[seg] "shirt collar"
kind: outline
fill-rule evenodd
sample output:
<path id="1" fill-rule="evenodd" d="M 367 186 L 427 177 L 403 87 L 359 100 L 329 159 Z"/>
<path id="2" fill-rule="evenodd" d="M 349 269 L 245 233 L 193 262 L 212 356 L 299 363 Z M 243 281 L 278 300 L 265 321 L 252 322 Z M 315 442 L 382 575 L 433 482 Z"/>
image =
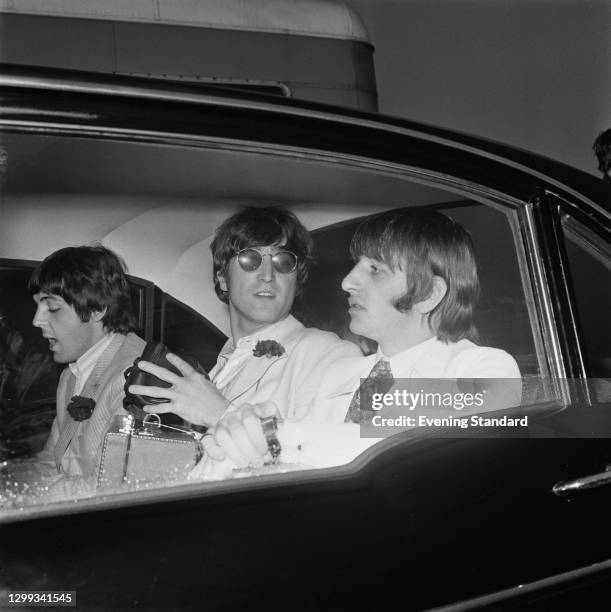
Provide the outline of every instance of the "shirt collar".
<path id="1" fill-rule="evenodd" d="M 270 325 L 266 326 L 255 331 L 252 335 L 244 336 L 238 340 L 236 349 L 246 348 L 253 348 L 260 340 L 274 340 L 278 342 L 291 333 L 294 327 L 299 324 L 292 315 L 288 315 L 287 317 Z M 229 350 L 233 350 L 233 340 L 230 338 L 221 351 L 221 354 L 227 353 L 225 349 Z"/>
<path id="2" fill-rule="evenodd" d="M 403 377 L 408 378 L 412 376 L 412 371 L 424 356 L 436 350 L 440 342 L 435 336 L 427 340 L 389 357 L 383 354 L 379 347 L 376 356 L 376 362 L 381 359 L 385 359 L 389 362 L 394 377 L 399 378 Z"/>
<path id="3" fill-rule="evenodd" d="M 80 376 L 85 379 L 90 374 L 98 360 L 110 344 L 113 338 L 117 334 L 113 333 L 108 333 L 81 356 L 76 361 L 69 364 L 69 368 L 76 377 Z"/>

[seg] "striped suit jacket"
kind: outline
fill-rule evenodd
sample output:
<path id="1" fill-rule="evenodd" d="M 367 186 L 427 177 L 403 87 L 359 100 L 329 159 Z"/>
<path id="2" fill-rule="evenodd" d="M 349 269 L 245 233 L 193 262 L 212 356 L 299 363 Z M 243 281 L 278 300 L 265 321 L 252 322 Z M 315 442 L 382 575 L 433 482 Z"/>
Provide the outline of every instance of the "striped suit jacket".
<path id="1" fill-rule="evenodd" d="M 115 414 L 124 413 L 122 402 L 124 395 L 124 371 L 142 352 L 146 343 L 134 333 L 125 335 L 117 334 L 97 362 L 80 395 L 93 398 L 96 403 L 92 416 L 87 420 L 79 422 L 73 420 L 66 409 L 74 393 L 75 377 L 68 367 L 63 372 L 58 383 L 56 408 L 57 413 L 52 426 L 51 433 L 43 449 L 37 457 L 37 462 L 45 465 L 47 474 L 54 472 L 73 477 L 91 477 L 96 476 L 100 461 L 103 439 Z"/>

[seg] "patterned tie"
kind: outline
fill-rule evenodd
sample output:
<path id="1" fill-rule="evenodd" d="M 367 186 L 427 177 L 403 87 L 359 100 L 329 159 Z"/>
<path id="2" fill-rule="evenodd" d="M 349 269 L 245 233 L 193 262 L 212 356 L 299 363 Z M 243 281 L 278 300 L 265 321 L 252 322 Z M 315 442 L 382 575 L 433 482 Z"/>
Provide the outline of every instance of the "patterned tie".
<path id="1" fill-rule="evenodd" d="M 345 420 L 345 422 L 359 423 L 370 421 L 373 415 L 372 402 L 372 395 L 375 393 L 386 393 L 393 387 L 394 381 L 389 361 L 381 358 L 373 367 L 366 379 L 365 378 L 354 394 L 351 401 Z"/>

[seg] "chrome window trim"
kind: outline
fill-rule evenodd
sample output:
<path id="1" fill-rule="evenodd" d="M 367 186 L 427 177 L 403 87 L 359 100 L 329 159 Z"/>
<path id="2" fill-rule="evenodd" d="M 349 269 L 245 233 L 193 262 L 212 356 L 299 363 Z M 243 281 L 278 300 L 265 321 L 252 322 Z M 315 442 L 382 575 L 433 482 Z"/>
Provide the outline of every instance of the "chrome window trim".
<path id="1" fill-rule="evenodd" d="M 536 237 L 533 204 L 528 202 L 519 212 L 519 231 L 523 249 L 518 249 L 518 253 L 524 257 L 524 266 L 530 277 L 530 283 L 526 284 L 532 292 L 533 304 L 528 304 L 530 312 L 533 308 L 538 314 L 539 326 L 537 330 L 531 317 L 531 321 L 535 348 L 538 354 L 541 380 L 547 397 L 551 396 L 560 400 L 563 406 L 569 406 L 571 398 L 568 386 L 561 382 L 567 378 L 567 370 L 561 346 L 561 340 L 558 330 L 558 323 L 555 318 L 551 295 L 546 277 L 541 250 Z"/>
<path id="2" fill-rule="evenodd" d="M 534 222 L 532 214 L 532 205 L 525 203 L 510 220 L 516 243 L 516 250 L 523 279 L 523 286 L 531 323 L 531 329 L 541 378 L 564 377 L 566 372 L 560 348 L 560 339 L 557 333 L 551 305 L 551 297 L 547 284 L 543 282 L 544 274 L 541 264 L 541 254 L 534 230 Z"/>

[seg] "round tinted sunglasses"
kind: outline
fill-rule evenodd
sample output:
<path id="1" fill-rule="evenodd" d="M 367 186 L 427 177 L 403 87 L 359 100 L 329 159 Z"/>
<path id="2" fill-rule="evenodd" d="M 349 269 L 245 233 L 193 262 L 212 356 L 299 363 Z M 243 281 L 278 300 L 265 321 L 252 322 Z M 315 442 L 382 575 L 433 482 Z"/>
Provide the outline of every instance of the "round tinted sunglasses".
<path id="1" fill-rule="evenodd" d="M 240 266 L 244 271 L 251 272 L 256 270 L 260 267 L 265 256 L 270 256 L 274 270 L 279 273 L 286 274 L 294 272 L 297 266 L 298 259 L 296 255 L 289 251 L 279 251 L 273 254 L 263 254 L 255 248 L 246 248 L 237 252 L 237 259 Z"/>

